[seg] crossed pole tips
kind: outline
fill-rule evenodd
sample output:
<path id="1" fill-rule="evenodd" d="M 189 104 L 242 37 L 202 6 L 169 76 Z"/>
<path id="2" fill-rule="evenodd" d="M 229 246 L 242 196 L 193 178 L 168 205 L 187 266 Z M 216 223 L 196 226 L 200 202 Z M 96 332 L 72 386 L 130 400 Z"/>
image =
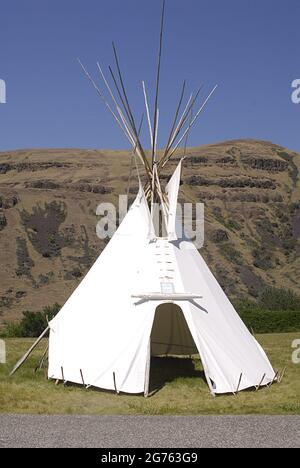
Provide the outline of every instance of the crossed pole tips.
<path id="1" fill-rule="evenodd" d="M 116 43 L 112 42 L 113 53 L 116 72 L 110 65 L 108 68 L 111 80 L 111 85 L 106 77 L 102 68 L 98 62 L 97 66 L 101 79 L 108 94 L 108 98 L 78 58 L 79 63 L 98 95 L 133 148 L 133 152 L 138 158 L 143 167 L 146 178 L 146 183 L 144 187 L 146 197 L 152 208 L 154 202 L 159 201 L 167 207 L 167 198 L 162 189 L 159 176 L 161 171 L 183 143 L 184 149 L 182 160 L 186 159 L 186 151 L 188 136 L 216 90 L 218 86 L 215 86 L 201 104 L 197 111 L 192 113 L 203 88 L 202 84 L 195 93 L 191 93 L 184 108 L 182 110 L 186 87 L 186 81 L 183 82 L 167 142 L 160 158 L 157 153 L 159 118 L 159 96 L 164 35 L 166 0 L 163 0 L 160 24 L 159 43 L 157 60 L 156 79 L 153 118 L 151 116 L 145 82 L 142 82 L 142 86 L 150 137 L 150 155 L 145 150 L 141 141 L 140 134 L 129 100 L 121 69 Z"/>

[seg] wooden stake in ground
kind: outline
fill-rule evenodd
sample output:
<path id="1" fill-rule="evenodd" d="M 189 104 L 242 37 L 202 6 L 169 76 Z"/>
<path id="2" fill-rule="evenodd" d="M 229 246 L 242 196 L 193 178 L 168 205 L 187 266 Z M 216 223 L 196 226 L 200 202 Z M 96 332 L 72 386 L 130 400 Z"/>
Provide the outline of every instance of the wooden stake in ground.
<path id="1" fill-rule="evenodd" d="M 82 369 L 80 369 L 80 373 L 82 381 L 83 386 L 85 386 L 85 383 L 83 375 Z"/>
<path id="2" fill-rule="evenodd" d="M 239 380 L 235 394 L 238 394 L 240 387 L 243 375 L 241 372 Z"/>
<path id="3" fill-rule="evenodd" d="M 117 391 L 116 378 L 115 372 L 113 372 L 113 378 L 115 391 L 117 395 L 119 394 L 118 389 Z"/>
<path id="4" fill-rule="evenodd" d="M 270 388 L 277 379 L 279 374 L 279 371 L 276 371 L 275 375 L 271 383 L 269 384 L 268 388 Z"/>
<path id="5" fill-rule="evenodd" d="M 266 374 L 264 374 L 259 384 L 256 388 L 256 391 L 258 391 L 262 384 L 266 376 Z"/>

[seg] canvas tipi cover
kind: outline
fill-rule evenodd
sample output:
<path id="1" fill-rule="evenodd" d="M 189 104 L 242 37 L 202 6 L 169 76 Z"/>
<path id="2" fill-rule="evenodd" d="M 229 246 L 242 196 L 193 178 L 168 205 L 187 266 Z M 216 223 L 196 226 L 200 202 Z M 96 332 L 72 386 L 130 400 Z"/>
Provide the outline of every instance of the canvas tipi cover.
<path id="1" fill-rule="evenodd" d="M 49 366 L 48 377 L 126 393 L 148 393 L 150 366 L 150 354 L 192 354 L 197 351 L 201 358 L 208 384 L 213 394 L 231 393 L 251 387 L 271 383 L 276 375 L 264 351 L 247 329 L 194 245 L 188 240 L 175 238 L 173 220 L 168 224 L 168 237 L 153 239 L 150 212 L 141 186 L 139 194 L 119 228 L 90 271 L 59 313 L 50 323 Z M 171 201 L 170 211 L 177 201 L 180 173 L 178 167 L 166 190 Z M 158 309 L 161 313 L 155 318 Z"/>

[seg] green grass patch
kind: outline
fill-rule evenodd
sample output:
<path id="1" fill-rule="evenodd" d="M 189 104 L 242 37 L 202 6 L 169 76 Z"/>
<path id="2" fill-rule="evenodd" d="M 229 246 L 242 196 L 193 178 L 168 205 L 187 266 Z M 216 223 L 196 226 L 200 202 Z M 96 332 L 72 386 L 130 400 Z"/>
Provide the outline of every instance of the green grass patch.
<path id="1" fill-rule="evenodd" d="M 34 340 L 27 338 L 6 339 L 8 359 L 7 365 L 0 365 L 0 412 L 11 413 L 58 414 L 141 414 L 152 415 L 175 414 L 181 415 L 214 414 L 300 414 L 299 396 L 300 392 L 300 365 L 292 364 L 292 341 L 300 337 L 300 333 L 259 335 L 258 339 L 268 354 L 275 369 L 287 368 L 285 376 L 281 384 L 274 384 L 270 389 L 264 388 L 258 392 L 250 391 L 241 392 L 237 397 L 228 395 L 212 398 L 205 381 L 201 361 L 195 358 L 194 360 L 169 358 L 153 359 L 151 365 L 151 375 L 150 386 L 154 392 L 152 396 L 146 399 L 142 396 L 128 395 L 116 395 L 112 392 L 100 391 L 92 389 L 86 390 L 81 387 L 69 385 L 65 387 L 61 384 L 56 386 L 54 381 L 47 380 L 44 369 L 34 373 L 35 368 L 47 344 L 46 340 L 43 341 L 24 365 L 13 377 L 9 377 L 9 372 L 18 359 L 29 347 Z"/>

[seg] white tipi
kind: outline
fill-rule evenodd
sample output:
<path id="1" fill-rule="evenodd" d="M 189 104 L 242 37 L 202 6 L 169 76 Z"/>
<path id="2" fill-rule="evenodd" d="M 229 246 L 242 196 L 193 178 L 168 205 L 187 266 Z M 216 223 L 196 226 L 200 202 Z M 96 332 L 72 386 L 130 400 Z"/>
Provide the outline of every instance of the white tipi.
<path id="1" fill-rule="evenodd" d="M 150 356 L 167 354 L 184 355 L 199 353 L 212 394 L 233 393 L 251 387 L 269 384 L 274 380 L 275 374 L 264 351 L 242 322 L 203 259 L 191 242 L 181 239 L 169 240 L 170 235 L 174 235 L 170 225 L 168 235 L 164 238 L 151 238 L 151 217 L 144 191 L 141 186 L 138 196 L 116 233 L 85 278 L 58 314 L 50 323 L 49 378 L 58 379 L 120 392 L 149 394 Z M 181 176 L 177 170 L 169 184 L 176 188 L 179 184 L 173 179 Z M 176 191 L 172 195 L 175 203 L 177 196 Z"/>
<path id="2" fill-rule="evenodd" d="M 37 342 L 41 339 L 50 327 L 48 377 L 55 379 L 121 392 L 149 394 L 150 355 L 188 355 L 199 353 L 204 368 L 206 379 L 212 394 L 234 393 L 247 388 L 269 384 L 276 380 L 276 375 L 264 351 L 247 329 L 192 242 L 182 237 L 177 230 L 177 205 L 182 162 L 186 156 L 186 150 L 167 186 L 163 189 L 159 174 L 183 141 L 186 145 L 188 135 L 216 88 L 212 90 L 197 112 L 192 112 L 200 91 L 190 96 L 182 113 L 180 112 L 186 87 L 184 83 L 166 148 L 159 160 L 156 153 L 159 110 L 158 97 L 165 5 L 163 1 L 153 126 L 151 122 L 145 84 L 143 88 L 151 141 L 151 159 L 147 157 L 140 140 L 140 131 L 133 116 L 126 93 L 116 49 L 113 43 L 117 75 L 110 69 L 118 98 L 114 94 L 99 64 L 98 69 L 109 93 L 112 103 L 108 102 L 96 83 L 81 64 L 87 76 L 133 147 L 135 156 L 142 164 L 147 180 L 144 188 L 139 180 L 139 192 L 129 211 L 113 237 L 92 268 Z M 156 234 L 153 224 L 154 202 L 161 204 L 164 222 L 164 238 Z M 19 367 L 34 348 L 35 344 L 16 366 L 13 372 Z"/>

